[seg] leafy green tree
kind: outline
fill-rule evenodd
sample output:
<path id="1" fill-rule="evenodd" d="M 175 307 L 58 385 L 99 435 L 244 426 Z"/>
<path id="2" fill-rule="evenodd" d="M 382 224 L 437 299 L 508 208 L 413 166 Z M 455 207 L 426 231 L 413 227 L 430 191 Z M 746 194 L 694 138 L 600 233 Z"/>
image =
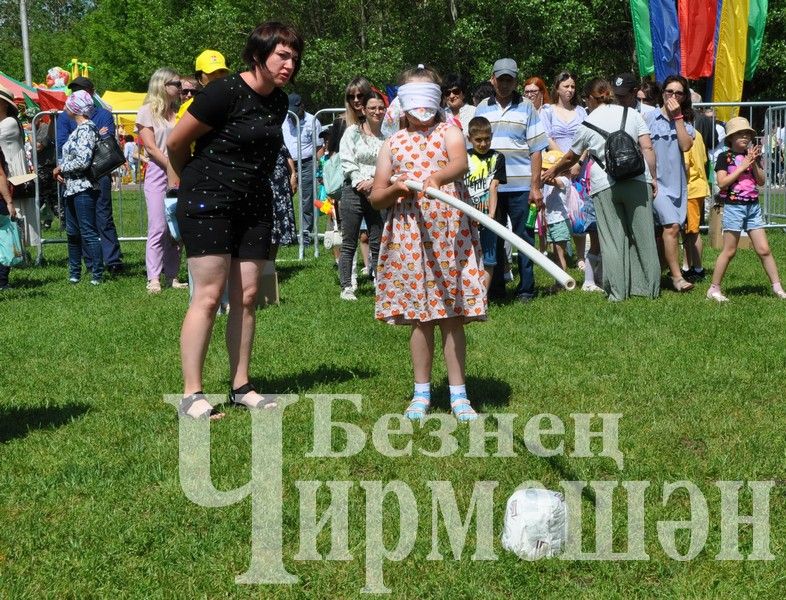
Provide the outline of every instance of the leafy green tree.
<path id="1" fill-rule="evenodd" d="M 344 85 L 353 77 L 362 73 L 378 86 L 395 83 L 401 70 L 422 62 L 435 66 L 442 73 L 461 72 L 477 83 L 489 78 L 493 61 L 506 55 L 517 60 L 522 77 L 539 75 L 549 84 L 561 69 L 576 72 L 580 84 L 592 77 L 636 70 L 629 0 L 332 0 L 40 0 L 29 0 L 30 32 L 34 78 L 41 81 L 50 66 L 64 66 L 73 55 L 95 67 L 91 75 L 100 89 L 144 91 L 151 73 L 160 66 L 170 66 L 185 74 L 192 73 L 194 57 L 207 47 L 223 52 L 232 68 L 242 69 L 239 57 L 247 35 L 256 23 L 273 18 L 298 25 L 307 43 L 301 72 L 292 88 L 303 94 L 309 109 L 342 105 Z M 746 98 L 786 98 L 786 6 L 771 2 L 758 73 L 746 87 Z M 0 54 L 3 58 L 0 68 L 17 77 L 23 72 L 17 0 L 0 0 Z"/>

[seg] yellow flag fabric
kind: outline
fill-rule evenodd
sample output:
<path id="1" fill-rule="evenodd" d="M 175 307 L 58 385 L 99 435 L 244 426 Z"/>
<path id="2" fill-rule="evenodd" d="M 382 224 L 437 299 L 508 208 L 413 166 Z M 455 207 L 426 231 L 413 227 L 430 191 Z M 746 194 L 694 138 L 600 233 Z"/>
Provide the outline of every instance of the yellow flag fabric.
<path id="1" fill-rule="evenodd" d="M 749 15 L 749 0 L 723 0 L 722 6 L 721 20 L 716 58 L 715 73 L 713 89 L 713 102 L 739 102 L 741 99 L 747 52 L 748 19 Z M 719 120 L 726 121 L 739 113 L 739 107 L 718 107 L 716 113 Z"/>

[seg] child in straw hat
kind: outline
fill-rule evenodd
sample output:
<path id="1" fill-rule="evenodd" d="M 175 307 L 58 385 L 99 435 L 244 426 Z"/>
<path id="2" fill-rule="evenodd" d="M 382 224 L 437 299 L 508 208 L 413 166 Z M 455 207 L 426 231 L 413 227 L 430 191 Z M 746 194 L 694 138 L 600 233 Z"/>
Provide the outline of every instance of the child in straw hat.
<path id="1" fill-rule="evenodd" d="M 720 196 L 724 204 L 723 227 L 723 249 L 716 262 L 711 285 L 706 297 L 721 303 L 729 300 L 721 292 L 720 286 L 729 263 L 736 253 L 741 232 L 746 230 L 772 284 L 773 293 L 781 299 L 786 299 L 786 294 L 781 284 L 776 265 L 767 240 L 759 200 L 758 186 L 765 185 L 765 175 L 760 163 L 762 149 L 760 145 L 751 145 L 756 133 L 744 117 L 734 117 L 727 122 L 725 141 L 729 149 L 719 155 L 715 167 L 718 185 L 721 189 Z"/>

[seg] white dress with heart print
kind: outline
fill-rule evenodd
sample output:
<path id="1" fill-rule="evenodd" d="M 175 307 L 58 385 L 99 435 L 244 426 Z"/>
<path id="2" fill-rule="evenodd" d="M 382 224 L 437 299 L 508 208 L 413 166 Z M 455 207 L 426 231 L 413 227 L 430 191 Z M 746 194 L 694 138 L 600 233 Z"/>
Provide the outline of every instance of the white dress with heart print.
<path id="1" fill-rule="evenodd" d="M 486 319 L 486 292 L 483 282 L 482 252 L 477 227 L 464 213 L 443 202 L 419 195 L 417 199 L 406 199 L 390 207 L 382 234 L 376 281 L 376 318 L 392 324 L 409 324 L 463 316 L 465 322 Z M 394 174 L 406 174 L 408 178 L 422 182 L 447 164 L 448 158 L 444 134 L 450 125 L 441 122 L 428 132 L 410 132 L 403 128 L 389 138 Z M 458 182 L 441 187 L 442 191 L 467 201 L 468 195 L 462 183 Z"/>

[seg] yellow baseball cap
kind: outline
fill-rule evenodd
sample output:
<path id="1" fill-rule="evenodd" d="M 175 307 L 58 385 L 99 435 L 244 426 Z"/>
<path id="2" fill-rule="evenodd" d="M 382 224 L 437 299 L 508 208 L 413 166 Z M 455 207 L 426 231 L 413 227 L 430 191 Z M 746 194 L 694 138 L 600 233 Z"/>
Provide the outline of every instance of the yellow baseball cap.
<path id="1" fill-rule="evenodd" d="M 195 59 L 195 70 L 201 72 L 209 74 L 219 70 L 228 70 L 226 65 L 224 56 L 220 53 L 214 50 L 205 50 Z"/>

